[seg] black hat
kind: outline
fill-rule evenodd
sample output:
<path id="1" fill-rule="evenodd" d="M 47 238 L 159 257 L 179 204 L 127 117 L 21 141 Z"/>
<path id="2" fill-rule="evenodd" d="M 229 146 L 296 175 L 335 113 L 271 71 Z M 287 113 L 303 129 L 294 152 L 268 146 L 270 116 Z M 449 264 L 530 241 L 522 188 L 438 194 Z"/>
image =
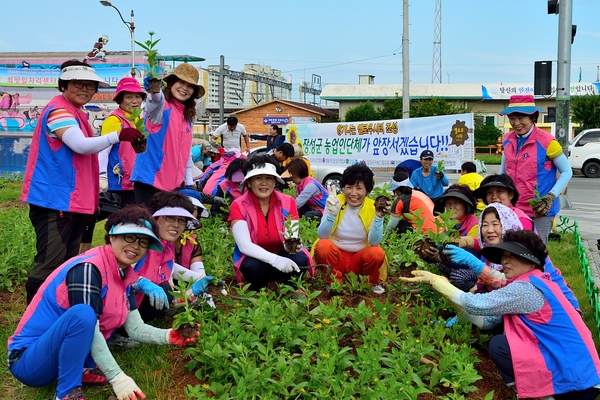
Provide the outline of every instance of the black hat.
<path id="1" fill-rule="evenodd" d="M 466 207 L 466 214 L 474 214 L 475 206 L 471 200 L 461 192 L 457 190 L 448 190 L 435 200 L 434 205 L 434 212 L 439 213 L 445 213 L 445 199 L 452 197 L 457 198 L 464 202 Z"/>
<path id="2" fill-rule="evenodd" d="M 434 155 L 432 151 L 430 150 L 424 150 L 420 155 L 420 159 L 434 159 Z"/>
<path id="3" fill-rule="evenodd" d="M 481 254 L 488 260 L 493 263 L 500 264 L 504 251 L 507 251 L 517 256 L 533 263 L 540 267 L 543 266 L 543 262 L 536 257 L 530 250 L 523 245 L 516 242 L 506 241 L 495 245 L 487 247 L 481 249 Z"/>
<path id="4" fill-rule="evenodd" d="M 488 204 L 486 197 L 487 188 L 495 186 L 503 187 L 513 191 L 514 195 L 511 201 L 511 205 L 515 206 L 519 198 L 519 194 L 511 177 L 505 174 L 493 174 L 485 177 L 480 184 L 479 188 L 472 192 L 474 196 L 483 200 L 486 205 Z"/>

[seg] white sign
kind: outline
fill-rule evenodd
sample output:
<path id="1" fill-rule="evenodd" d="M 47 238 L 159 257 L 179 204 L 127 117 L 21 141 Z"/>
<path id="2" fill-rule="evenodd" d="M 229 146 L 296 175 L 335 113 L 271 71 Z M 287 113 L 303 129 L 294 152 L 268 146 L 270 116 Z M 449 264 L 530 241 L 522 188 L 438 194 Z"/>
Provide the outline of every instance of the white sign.
<path id="1" fill-rule="evenodd" d="M 419 159 L 422 150 L 430 150 L 434 153 L 436 161 L 443 160 L 447 169 L 459 169 L 464 161 L 474 161 L 474 151 L 473 114 L 452 115 L 420 118 L 344 123 L 331 123 L 296 125 L 286 125 L 287 142 L 302 145 L 307 160 L 315 164 L 333 164 L 350 165 L 356 159 L 364 160 L 369 166 L 378 167 L 394 166 L 408 159 Z"/>

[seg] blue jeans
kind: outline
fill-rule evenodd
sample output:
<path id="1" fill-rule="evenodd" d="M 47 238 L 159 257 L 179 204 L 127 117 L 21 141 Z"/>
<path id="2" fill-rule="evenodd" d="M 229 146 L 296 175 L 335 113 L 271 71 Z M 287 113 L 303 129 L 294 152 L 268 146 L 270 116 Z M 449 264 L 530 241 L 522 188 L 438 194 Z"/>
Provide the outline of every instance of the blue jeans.
<path id="1" fill-rule="evenodd" d="M 22 353 L 21 358 L 10 367 L 10 371 L 16 378 L 27 386 L 38 387 L 45 386 L 57 380 L 57 396 L 62 399 L 74 388 L 81 386 L 84 366 L 93 367 L 85 361 L 91 361 L 90 352 L 97 318 L 91 306 L 84 304 L 78 304 L 68 309 L 56 322 Z"/>

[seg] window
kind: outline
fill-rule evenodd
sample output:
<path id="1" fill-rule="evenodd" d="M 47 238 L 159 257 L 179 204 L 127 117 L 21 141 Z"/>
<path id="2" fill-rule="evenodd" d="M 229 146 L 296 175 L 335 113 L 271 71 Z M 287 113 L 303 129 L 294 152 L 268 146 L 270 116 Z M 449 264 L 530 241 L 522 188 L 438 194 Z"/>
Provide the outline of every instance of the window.
<path id="1" fill-rule="evenodd" d="M 576 146 L 579 147 L 589 143 L 600 143 L 600 131 L 591 131 L 586 134 L 579 139 Z"/>

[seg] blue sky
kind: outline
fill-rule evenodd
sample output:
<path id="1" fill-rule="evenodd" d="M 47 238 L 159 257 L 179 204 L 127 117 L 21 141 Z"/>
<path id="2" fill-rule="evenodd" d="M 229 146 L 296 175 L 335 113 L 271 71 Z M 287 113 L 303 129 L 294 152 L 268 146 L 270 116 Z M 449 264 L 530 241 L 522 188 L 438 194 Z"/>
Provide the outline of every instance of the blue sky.
<path id="1" fill-rule="evenodd" d="M 242 70 L 244 63 L 257 63 L 281 70 L 285 77 L 291 74 L 295 86 L 301 77 L 310 81 L 312 74 L 320 75 L 322 84 L 356 84 L 360 73 L 375 75 L 375 84 L 402 83 L 402 0 L 305 0 L 301 1 L 241 0 L 216 1 L 184 0 L 171 1 L 111 0 L 128 21 L 131 8 L 135 11 L 136 39 L 144 40 L 151 29 L 162 39 L 158 47 L 160 54 L 190 54 L 207 58 L 197 66 L 217 65 L 221 54 L 233 70 Z M 558 15 L 547 15 L 547 0 L 442 0 L 442 83 L 532 83 L 534 61 L 557 60 Z M 0 51 L 81 51 L 83 55 L 89 51 L 98 37 L 104 34 L 109 36 L 108 50 L 130 50 L 130 35 L 114 9 L 102 6 L 97 0 L 55 1 L 27 0 L 25 8 L 12 1 L 2 22 L 4 34 L 0 38 Z M 596 81 L 597 67 L 600 63 L 600 0 L 573 0 L 573 24 L 579 25 L 572 51 L 572 81 L 578 81 L 580 66 L 583 81 Z M 410 26 L 410 83 L 431 83 L 434 21 L 434 0 L 411 0 L 409 12 Z M 150 8 L 150 4 L 160 4 L 162 8 Z M 552 76 L 556 81 L 556 64 Z"/>

